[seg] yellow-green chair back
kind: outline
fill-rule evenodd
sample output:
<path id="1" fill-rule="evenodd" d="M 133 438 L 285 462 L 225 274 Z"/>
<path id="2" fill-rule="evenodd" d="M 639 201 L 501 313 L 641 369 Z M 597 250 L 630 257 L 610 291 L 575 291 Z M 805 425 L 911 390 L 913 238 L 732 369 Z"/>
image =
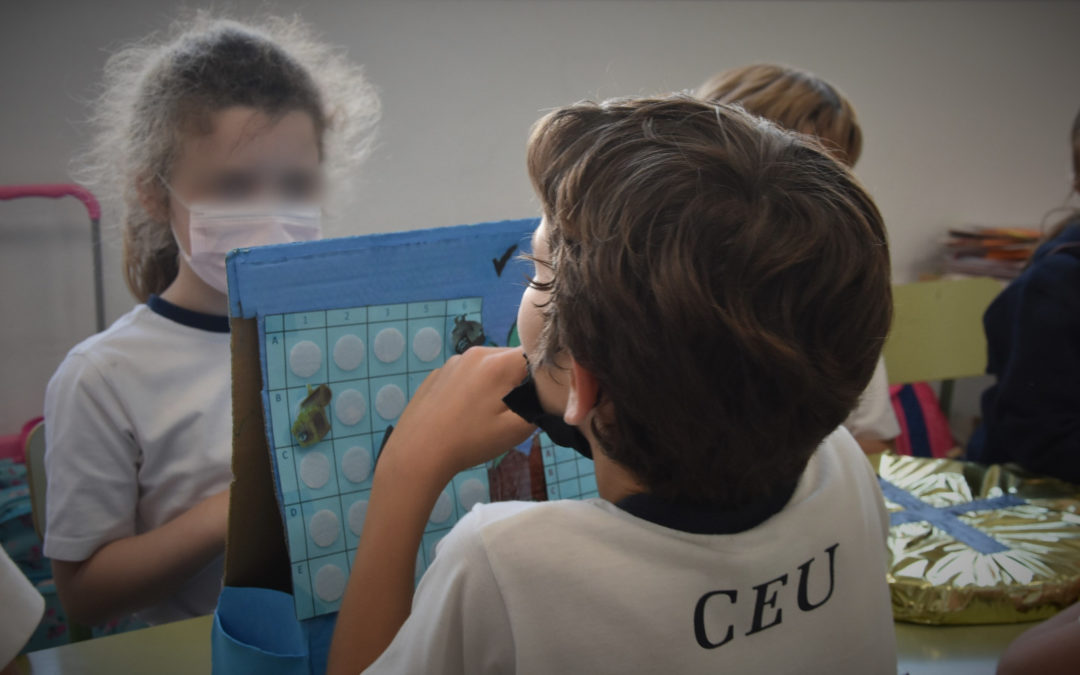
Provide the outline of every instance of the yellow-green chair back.
<path id="1" fill-rule="evenodd" d="M 894 286 L 894 317 L 892 329 L 883 351 L 890 384 L 943 380 L 942 407 L 947 413 L 950 403 L 952 379 L 984 374 L 986 368 L 987 350 L 982 317 L 988 306 L 1004 287 L 1001 281 L 990 278 L 965 279 L 918 282 Z"/>
<path id="2" fill-rule="evenodd" d="M 39 537 L 44 537 L 46 481 L 44 462 L 45 447 L 44 422 L 35 425 L 27 436 L 24 448 L 27 475 L 30 491 L 33 525 Z"/>

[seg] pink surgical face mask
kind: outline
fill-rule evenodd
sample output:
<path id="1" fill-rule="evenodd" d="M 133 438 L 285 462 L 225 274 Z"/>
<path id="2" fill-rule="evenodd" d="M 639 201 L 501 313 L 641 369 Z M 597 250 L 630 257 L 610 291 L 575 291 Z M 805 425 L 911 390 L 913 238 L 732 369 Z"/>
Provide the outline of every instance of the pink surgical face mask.
<path id="1" fill-rule="evenodd" d="M 311 203 L 250 203 L 231 205 L 193 204 L 189 206 L 173 193 L 174 197 L 189 210 L 190 254 L 179 247 L 181 255 L 195 274 L 210 286 L 227 295 L 226 256 L 233 249 L 321 239 L 321 208 Z"/>

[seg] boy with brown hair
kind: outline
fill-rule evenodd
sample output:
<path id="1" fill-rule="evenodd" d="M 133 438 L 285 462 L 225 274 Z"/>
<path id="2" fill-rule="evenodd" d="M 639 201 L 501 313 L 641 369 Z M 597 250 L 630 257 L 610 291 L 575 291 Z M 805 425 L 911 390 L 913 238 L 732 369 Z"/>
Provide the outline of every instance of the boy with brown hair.
<path id="1" fill-rule="evenodd" d="M 891 317 L 888 253 L 880 214 L 854 178 L 815 143 L 730 107 L 677 97 L 578 104 L 554 111 L 537 122 L 528 145 L 528 168 L 545 215 L 532 240 L 535 277 L 522 298 L 517 321 L 523 349 L 473 349 L 428 376 L 381 454 L 365 524 L 331 649 L 330 672 L 447 673 L 895 672 L 895 645 L 885 573 L 886 514 L 873 472 L 847 430 L 838 427 L 871 376 Z M 542 407 L 576 429 L 594 458 L 600 499 L 538 503 L 510 502 L 476 506 L 448 535 L 412 598 L 413 564 L 425 522 L 441 490 L 457 471 L 493 458 L 533 430 L 501 401 L 528 373 Z"/>

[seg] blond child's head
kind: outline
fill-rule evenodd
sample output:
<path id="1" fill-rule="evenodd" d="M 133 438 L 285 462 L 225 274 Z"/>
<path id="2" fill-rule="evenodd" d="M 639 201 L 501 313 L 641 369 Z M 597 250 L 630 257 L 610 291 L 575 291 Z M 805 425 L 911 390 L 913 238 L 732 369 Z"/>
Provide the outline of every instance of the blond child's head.
<path id="1" fill-rule="evenodd" d="M 576 104 L 550 113 L 535 125 L 528 147 L 528 169 L 545 214 L 535 238 L 536 278 L 523 297 L 517 325 L 535 376 L 542 401 L 555 406 L 569 357 L 595 377 L 599 392 L 589 427 L 605 452 L 657 496 L 693 502 L 738 505 L 783 489 L 797 480 L 815 447 L 842 422 L 871 377 L 891 318 L 889 263 L 884 226 L 875 205 L 847 169 L 808 140 L 735 108 L 683 97 Z"/>
<path id="2" fill-rule="evenodd" d="M 785 128 L 817 137 L 836 157 L 852 168 L 856 163 L 862 151 L 862 135 L 853 106 L 840 91 L 812 73 L 779 65 L 765 64 L 754 64 L 721 72 L 704 83 L 696 92 L 696 96 L 705 100 L 740 105 L 749 112 L 766 118 Z"/>

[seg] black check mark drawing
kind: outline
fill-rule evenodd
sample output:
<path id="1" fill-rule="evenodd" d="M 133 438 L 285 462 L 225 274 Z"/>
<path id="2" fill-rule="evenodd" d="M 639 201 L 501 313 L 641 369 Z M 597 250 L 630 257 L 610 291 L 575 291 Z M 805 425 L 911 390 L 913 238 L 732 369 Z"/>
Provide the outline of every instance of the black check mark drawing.
<path id="1" fill-rule="evenodd" d="M 493 258 L 492 260 L 497 276 L 501 276 L 503 270 L 513 254 L 517 250 L 517 245 L 511 245 L 505 252 L 500 259 Z"/>

